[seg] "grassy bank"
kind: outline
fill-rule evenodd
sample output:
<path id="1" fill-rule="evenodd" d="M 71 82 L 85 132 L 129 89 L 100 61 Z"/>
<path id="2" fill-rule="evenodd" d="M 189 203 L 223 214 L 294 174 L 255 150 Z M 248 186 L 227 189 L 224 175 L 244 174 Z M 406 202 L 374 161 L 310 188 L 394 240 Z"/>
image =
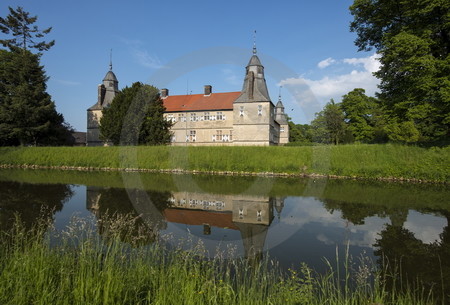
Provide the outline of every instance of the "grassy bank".
<path id="1" fill-rule="evenodd" d="M 304 175 L 321 175 L 366 178 L 391 178 L 403 180 L 411 179 L 438 182 L 450 182 L 450 147 L 440 148 L 423 148 L 417 147 L 385 144 L 383 145 L 352 145 L 330 146 L 286 147 L 146 147 L 35 147 L 0 148 L 0 164 L 17 166 L 30 165 L 57 167 L 64 167 L 132 169 L 167 170 L 179 169 L 191 171 L 216 172 L 281 173 Z"/>
<path id="2" fill-rule="evenodd" d="M 207 260 L 201 244 L 189 252 L 176 248 L 168 251 L 163 242 L 146 245 L 141 244 L 145 239 L 129 235 L 127 228 L 132 227 L 132 219 L 122 218 L 103 223 L 102 236 L 98 235 L 89 223 L 81 220 L 72 223 L 65 232 L 48 232 L 46 223 L 42 223 L 31 231 L 26 231 L 18 224 L 12 232 L 0 234 L 2 245 L 0 249 L 0 303 L 5 305 L 36 304 L 236 304 L 384 304 L 437 304 L 430 292 L 421 289 L 421 284 L 409 285 L 403 281 L 390 281 L 396 274 L 384 275 L 361 258 L 359 265 L 350 265 L 350 258 L 344 258 L 345 272 L 339 273 L 332 262 L 328 262 L 329 272 L 322 276 L 303 265 L 296 270 L 291 269 L 287 272 L 280 271 L 273 262 L 268 260 L 226 259 L 220 253 Z M 55 246 L 55 237 L 59 242 Z"/>

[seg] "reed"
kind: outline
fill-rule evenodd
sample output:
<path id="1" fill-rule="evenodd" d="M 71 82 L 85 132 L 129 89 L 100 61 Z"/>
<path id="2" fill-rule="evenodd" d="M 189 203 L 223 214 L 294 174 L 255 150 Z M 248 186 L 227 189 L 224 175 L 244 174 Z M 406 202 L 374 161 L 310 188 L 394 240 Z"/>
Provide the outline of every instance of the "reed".
<path id="1" fill-rule="evenodd" d="M 281 270 L 276 263 L 267 258 L 260 261 L 241 258 L 228 258 L 222 253 L 207 255 L 205 248 L 199 243 L 187 251 L 183 244 L 169 250 L 163 238 L 149 245 L 145 236 L 131 234 L 129 228 L 135 225 L 133 218 L 123 216 L 96 223 L 83 219 L 75 219 L 62 233 L 49 228 L 49 221 L 44 220 L 28 231 L 17 221 L 13 231 L 1 233 L 0 238 L 3 246 L 0 251 L 0 304 L 204 304 L 398 304 L 437 304 L 431 293 L 425 292 L 418 286 L 399 289 L 395 286 L 388 290 L 385 284 L 387 275 L 365 262 L 359 265 L 354 273 L 348 256 L 341 261 L 337 255 L 336 264 L 328 262 L 329 269 L 326 274 L 318 274 L 303 264 L 297 269 Z M 343 265 L 344 273 L 340 271 Z"/>
<path id="2" fill-rule="evenodd" d="M 179 169 L 205 172 L 216 171 L 248 172 L 253 173 L 277 173 L 338 176 L 366 178 L 410 179 L 440 182 L 450 182 L 450 147 L 438 148 L 425 148 L 390 144 L 368 145 L 359 145 L 280 147 L 177 147 L 166 146 L 108 147 L 19 147 L 15 148 L 7 147 L 0 148 L 0 164 L 17 166 L 30 165 L 57 167 L 70 167 L 128 169 L 133 168 L 157 170 L 168 170 Z"/>

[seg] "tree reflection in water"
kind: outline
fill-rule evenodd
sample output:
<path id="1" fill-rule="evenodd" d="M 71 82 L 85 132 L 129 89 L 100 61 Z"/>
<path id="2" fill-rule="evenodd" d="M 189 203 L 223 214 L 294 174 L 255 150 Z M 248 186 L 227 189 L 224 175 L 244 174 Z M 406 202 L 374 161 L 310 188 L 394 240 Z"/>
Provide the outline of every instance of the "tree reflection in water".
<path id="1" fill-rule="evenodd" d="M 20 219 L 25 229 L 29 229 L 38 221 L 38 217 L 41 217 L 42 223 L 47 223 L 51 224 L 55 213 L 62 210 L 64 203 L 68 201 L 74 194 L 70 185 L 60 184 L 32 184 L 9 181 L 2 181 L 0 184 L 0 230 L 10 230 L 14 225 L 16 219 Z"/>

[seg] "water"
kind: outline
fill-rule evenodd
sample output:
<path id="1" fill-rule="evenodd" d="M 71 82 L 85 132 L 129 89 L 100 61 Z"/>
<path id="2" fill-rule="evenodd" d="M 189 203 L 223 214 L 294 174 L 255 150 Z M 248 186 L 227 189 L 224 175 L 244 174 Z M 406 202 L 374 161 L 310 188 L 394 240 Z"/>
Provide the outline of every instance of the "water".
<path id="1" fill-rule="evenodd" d="M 392 262 L 402 260 L 403 270 L 412 278 L 418 277 L 430 283 L 441 283 L 444 278 L 446 286 L 450 280 L 450 187 L 443 185 L 401 184 L 371 181 L 246 177 L 160 174 L 19 170 L 0 170 L 0 229 L 11 228 L 16 213 L 29 226 L 35 223 L 43 207 L 50 209 L 55 228 L 63 230 L 74 216 L 92 218 L 96 221 L 114 214 L 132 214 L 148 227 L 149 243 L 160 237 L 175 245 L 184 242 L 186 249 L 191 244 L 203 243 L 211 256 L 221 253 L 231 256 L 241 256 L 260 259 L 266 255 L 279 261 L 283 268 L 296 267 L 302 262 L 319 271 L 326 270 L 325 260 L 334 261 L 337 254 L 343 256 L 348 246 L 348 252 L 355 261 L 362 255 L 380 263 L 383 254 Z"/>

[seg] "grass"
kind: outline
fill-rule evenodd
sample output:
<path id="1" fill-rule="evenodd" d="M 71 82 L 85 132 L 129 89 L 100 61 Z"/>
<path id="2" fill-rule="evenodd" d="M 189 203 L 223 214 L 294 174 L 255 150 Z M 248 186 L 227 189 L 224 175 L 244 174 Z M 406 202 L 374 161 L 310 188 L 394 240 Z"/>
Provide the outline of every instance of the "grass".
<path id="1" fill-rule="evenodd" d="M 275 262 L 265 259 L 261 261 L 241 258 L 227 259 L 223 253 L 218 253 L 209 259 L 200 243 L 188 251 L 182 250 L 183 246 L 169 249 L 163 239 L 150 245 L 145 244 L 146 236 L 129 234 L 128 228 L 133 227 L 135 219 L 122 217 L 103 221 L 101 235 L 97 234 L 96 228 L 88 221 L 81 219 L 74 220 L 65 231 L 57 232 L 48 228 L 49 224 L 45 221 L 28 231 L 18 222 L 12 231 L 1 233 L 0 238 L 3 246 L 0 250 L 0 303 L 5 305 L 36 304 L 237 304 L 340 304 L 344 305 L 363 304 L 407 304 L 422 305 L 437 304 L 432 293 L 421 289 L 421 285 L 393 285 L 388 289 L 386 283 L 397 275 L 383 273 L 376 269 L 363 257 L 356 266 L 347 255 L 343 260 L 336 256 L 336 264 L 327 261 L 329 268 L 327 274 L 318 274 L 303 264 L 296 269 L 281 271 Z"/>
<path id="2" fill-rule="evenodd" d="M 150 147 L 146 146 L 132 147 L 32 147 L 0 148 L 0 164 L 17 166 L 30 165 L 57 167 L 71 167 L 94 168 L 168 170 L 178 169 L 205 172 L 218 171 L 261 173 L 277 173 L 337 176 L 364 178 L 381 178 L 410 179 L 437 182 L 450 182 L 450 147 L 438 148 L 426 148 L 387 144 L 375 145 L 308 146 L 298 147 L 176 147 L 164 146 Z"/>

